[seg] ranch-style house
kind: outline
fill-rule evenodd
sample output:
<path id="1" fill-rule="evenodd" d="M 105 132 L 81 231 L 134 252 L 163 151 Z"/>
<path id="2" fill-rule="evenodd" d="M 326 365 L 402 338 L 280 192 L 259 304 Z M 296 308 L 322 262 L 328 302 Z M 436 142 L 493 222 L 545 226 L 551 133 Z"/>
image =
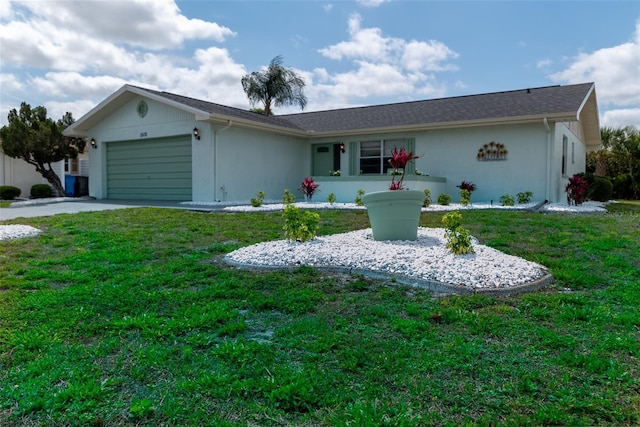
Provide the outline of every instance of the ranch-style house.
<path id="1" fill-rule="evenodd" d="M 402 146 L 420 156 L 406 172 L 406 186 L 415 190 L 430 189 L 434 201 L 440 193 L 450 194 L 456 202 L 460 181 L 472 181 L 478 188 L 473 194 L 473 202 L 497 202 L 501 195 L 532 191 L 534 200 L 565 201 L 564 188 L 569 177 L 585 170 L 585 153 L 601 146 L 595 86 L 592 82 L 572 85 L 542 87 L 474 95 L 274 116 L 269 116 L 174 94 L 130 85 L 122 87 L 66 129 L 65 134 L 87 138 L 89 155 L 89 194 L 99 199 L 170 200 L 200 202 L 244 202 L 264 190 L 267 199 L 280 199 L 285 188 L 303 197 L 297 189 L 304 178 L 311 176 L 320 185 L 317 199 L 324 199 L 328 193 L 335 193 L 338 202 L 352 202 L 358 190 L 377 191 L 388 188 L 390 169 L 387 161 L 391 149 Z"/>

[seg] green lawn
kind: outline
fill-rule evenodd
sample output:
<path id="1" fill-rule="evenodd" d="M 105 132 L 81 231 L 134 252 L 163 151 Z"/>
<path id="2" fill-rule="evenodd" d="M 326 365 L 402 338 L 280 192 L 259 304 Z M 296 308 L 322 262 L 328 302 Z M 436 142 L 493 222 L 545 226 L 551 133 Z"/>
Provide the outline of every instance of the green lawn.
<path id="1" fill-rule="evenodd" d="M 628 426 L 640 424 L 640 204 L 618 203 L 606 214 L 545 214 L 492 210 L 463 212 L 463 223 L 484 244 L 547 266 L 557 280 L 552 288 L 540 292 L 505 298 L 481 296 L 435 298 L 425 291 L 357 276 L 327 276 L 305 266 L 290 272 L 252 272 L 229 268 L 222 260 L 224 254 L 244 245 L 281 238 L 281 213 L 211 214 L 168 209 L 132 209 L 67 215 L 6 222 L 32 225 L 45 231 L 37 237 L 0 242 L 0 426 L 182 426 L 398 426 L 591 425 Z M 365 211 L 321 211 L 321 235 L 368 227 Z M 442 212 L 423 214 L 421 225 L 441 227 Z"/>

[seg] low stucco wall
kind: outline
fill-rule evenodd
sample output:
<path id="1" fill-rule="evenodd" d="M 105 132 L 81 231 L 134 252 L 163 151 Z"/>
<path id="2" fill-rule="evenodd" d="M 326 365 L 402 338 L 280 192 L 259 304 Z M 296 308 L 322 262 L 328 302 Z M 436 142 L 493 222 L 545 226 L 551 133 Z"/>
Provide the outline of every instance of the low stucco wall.
<path id="1" fill-rule="evenodd" d="M 315 183 L 319 184 L 318 191 L 313 200 L 320 201 L 326 200 L 327 194 L 334 193 L 336 196 L 336 201 L 340 203 L 351 203 L 356 199 L 358 189 L 362 189 L 367 193 L 388 190 L 392 177 L 380 175 L 381 176 L 333 176 L 329 177 L 325 176 L 313 177 Z M 439 194 L 445 192 L 446 182 L 446 178 L 429 176 L 413 175 L 405 177 L 404 184 L 406 189 L 415 190 L 420 190 L 429 189 L 434 200 L 438 197 Z"/>

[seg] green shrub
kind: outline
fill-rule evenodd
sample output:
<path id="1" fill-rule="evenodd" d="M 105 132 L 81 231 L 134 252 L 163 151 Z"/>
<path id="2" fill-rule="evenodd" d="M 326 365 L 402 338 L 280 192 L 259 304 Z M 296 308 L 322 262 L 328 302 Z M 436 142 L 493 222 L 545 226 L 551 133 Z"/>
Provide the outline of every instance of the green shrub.
<path id="1" fill-rule="evenodd" d="M 471 202 L 471 191 L 470 191 L 466 189 L 461 189 L 460 192 L 460 204 L 463 206 L 468 206 Z"/>
<path id="2" fill-rule="evenodd" d="M 611 199 L 613 195 L 613 184 L 609 178 L 600 176 L 594 176 L 593 181 L 589 186 L 588 193 L 588 198 L 596 201 L 605 202 Z"/>
<path id="3" fill-rule="evenodd" d="M 423 203 L 423 207 L 429 207 L 432 201 L 431 197 L 431 193 L 430 189 L 423 189 L 425 196 Z"/>
<path id="4" fill-rule="evenodd" d="M 447 194 L 443 193 L 441 193 L 438 197 L 437 202 L 439 205 L 443 205 L 446 206 L 450 204 L 451 200 L 451 196 Z"/>
<path id="5" fill-rule="evenodd" d="M 258 191 L 256 198 L 253 198 L 250 200 L 251 206 L 256 207 L 260 207 L 263 203 L 265 195 L 266 194 L 262 191 Z"/>
<path id="6" fill-rule="evenodd" d="M 327 196 L 327 202 L 331 204 L 334 204 L 336 201 L 336 195 L 333 193 L 329 193 Z"/>
<path id="7" fill-rule="evenodd" d="M 474 251 L 471 241 L 470 231 L 461 226 L 462 218 L 462 214 L 457 211 L 453 211 L 446 214 L 442 217 L 442 221 L 446 228 L 445 235 L 446 241 L 446 246 L 453 254 L 458 255 L 473 253 Z"/>
<path id="8" fill-rule="evenodd" d="M 518 192 L 516 196 L 518 204 L 523 204 L 530 203 L 534 194 L 530 191 L 525 191 L 527 192 Z"/>
<path id="9" fill-rule="evenodd" d="M 31 187 L 31 189 L 30 194 L 32 198 L 45 198 L 52 197 L 53 193 L 53 190 L 51 186 L 47 184 L 36 184 Z"/>
<path id="10" fill-rule="evenodd" d="M 357 191 L 357 195 L 354 201 L 357 206 L 363 206 L 364 204 L 362 198 L 362 197 L 365 193 L 365 190 L 363 189 L 358 189 Z"/>
<path id="11" fill-rule="evenodd" d="M 294 204 L 287 204 L 283 212 L 282 216 L 284 220 L 284 224 L 283 229 L 285 234 L 285 238 L 292 241 L 304 242 L 312 239 L 315 237 L 320 221 L 320 216 L 318 213 L 309 211 L 300 211 Z"/>
<path id="12" fill-rule="evenodd" d="M 515 202 L 515 200 L 513 196 L 509 194 L 505 194 L 501 196 L 499 200 L 501 205 L 504 206 L 514 206 Z"/>
<path id="13" fill-rule="evenodd" d="M 295 196 L 287 189 L 285 189 L 283 195 L 283 204 L 287 205 L 291 204 L 295 202 Z"/>
<path id="14" fill-rule="evenodd" d="M 7 200 L 12 200 L 20 196 L 21 192 L 21 189 L 13 186 L 0 186 L 0 199 Z"/>

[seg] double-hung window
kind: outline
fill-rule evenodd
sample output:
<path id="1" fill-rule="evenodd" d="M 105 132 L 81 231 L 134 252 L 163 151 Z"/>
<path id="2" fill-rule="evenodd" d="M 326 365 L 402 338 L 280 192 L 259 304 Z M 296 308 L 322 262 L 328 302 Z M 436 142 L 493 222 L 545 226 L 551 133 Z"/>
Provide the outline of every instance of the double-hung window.
<path id="1" fill-rule="evenodd" d="M 400 149 L 404 148 L 411 152 L 411 148 L 407 146 L 408 141 L 405 139 L 388 139 L 386 140 L 368 140 L 360 142 L 359 170 L 361 174 L 386 174 L 390 168 L 389 161 L 391 157 L 391 153 L 394 148 Z"/>

